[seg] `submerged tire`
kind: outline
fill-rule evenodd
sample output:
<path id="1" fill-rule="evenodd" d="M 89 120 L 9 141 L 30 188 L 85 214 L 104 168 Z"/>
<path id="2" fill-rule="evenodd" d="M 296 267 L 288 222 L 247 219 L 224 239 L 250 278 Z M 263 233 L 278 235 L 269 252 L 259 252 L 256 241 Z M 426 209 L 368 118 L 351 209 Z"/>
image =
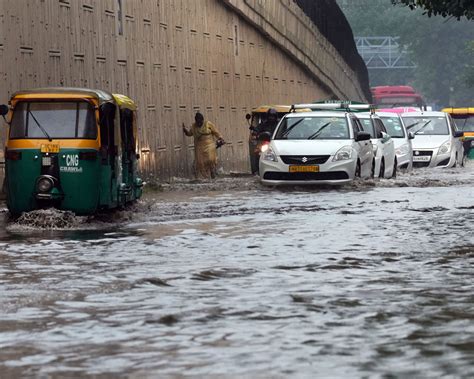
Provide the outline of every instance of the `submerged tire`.
<path id="1" fill-rule="evenodd" d="M 397 159 L 395 159 L 394 162 L 394 164 L 391 178 L 394 179 L 396 178 L 397 174 Z"/>
<path id="2" fill-rule="evenodd" d="M 361 178 L 361 166 L 360 161 L 357 161 L 357 163 L 355 173 L 355 178 Z"/>
<path id="3" fill-rule="evenodd" d="M 384 159 L 382 159 L 381 162 L 380 166 L 379 175 L 378 177 L 380 178 L 384 178 L 385 172 L 385 166 Z"/>

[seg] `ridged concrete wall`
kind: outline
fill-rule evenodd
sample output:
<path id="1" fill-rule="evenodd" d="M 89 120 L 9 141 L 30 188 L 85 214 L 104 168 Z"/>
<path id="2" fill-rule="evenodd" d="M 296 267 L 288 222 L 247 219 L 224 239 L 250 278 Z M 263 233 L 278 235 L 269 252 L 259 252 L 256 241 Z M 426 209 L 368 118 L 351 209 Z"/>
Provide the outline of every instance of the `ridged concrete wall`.
<path id="1" fill-rule="evenodd" d="M 244 115 L 259 104 L 304 102 L 335 97 L 363 100 L 363 92 L 352 70 L 292 0 L 28 0 L 0 0 L 0 100 L 3 104 L 15 90 L 43 86 L 74 86 L 98 88 L 128 95 L 138 102 L 140 135 L 141 169 L 144 177 L 161 179 L 192 175 L 193 141 L 184 137 L 180 126 L 183 121 L 189 126 L 198 110 L 215 123 L 230 144 L 220 149 L 219 158 L 224 171 L 244 171 L 248 169 L 247 127 Z"/>

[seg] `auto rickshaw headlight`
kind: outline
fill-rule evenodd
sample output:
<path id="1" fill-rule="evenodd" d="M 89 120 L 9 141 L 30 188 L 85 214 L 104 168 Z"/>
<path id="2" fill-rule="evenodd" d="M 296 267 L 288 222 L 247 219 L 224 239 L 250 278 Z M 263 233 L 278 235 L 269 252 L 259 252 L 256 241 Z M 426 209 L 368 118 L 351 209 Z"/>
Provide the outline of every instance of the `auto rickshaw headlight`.
<path id="1" fill-rule="evenodd" d="M 48 192 L 53 188 L 54 184 L 52 179 L 48 177 L 42 177 L 38 179 L 37 184 L 37 188 L 38 192 L 44 193 Z"/>

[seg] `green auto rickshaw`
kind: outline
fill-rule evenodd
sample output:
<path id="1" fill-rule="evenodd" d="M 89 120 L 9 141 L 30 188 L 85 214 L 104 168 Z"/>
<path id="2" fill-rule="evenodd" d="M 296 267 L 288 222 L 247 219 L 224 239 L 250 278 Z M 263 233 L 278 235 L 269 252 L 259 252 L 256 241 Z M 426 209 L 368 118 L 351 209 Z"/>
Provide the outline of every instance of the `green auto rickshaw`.
<path id="1" fill-rule="evenodd" d="M 13 216 L 19 216 L 22 212 L 51 207 L 72 211 L 79 215 L 91 215 L 100 210 L 112 209 L 123 206 L 139 198 L 142 194 L 143 183 L 137 172 L 137 139 L 136 106 L 130 98 L 100 90 L 76 88 L 41 88 L 17 92 L 12 95 L 8 107 L 0 106 L 0 112 L 6 119 L 9 125 L 5 148 L 5 186 L 8 209 Z"/>

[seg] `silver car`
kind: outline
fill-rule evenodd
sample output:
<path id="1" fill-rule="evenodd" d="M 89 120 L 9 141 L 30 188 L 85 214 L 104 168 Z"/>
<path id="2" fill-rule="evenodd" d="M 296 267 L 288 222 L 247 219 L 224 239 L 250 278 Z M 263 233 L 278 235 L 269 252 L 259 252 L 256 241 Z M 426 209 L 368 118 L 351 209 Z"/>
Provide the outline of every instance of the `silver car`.
<path id="1" fill-rule="evenodd" d="M 350 182 L 356 177 L 369 178 L 371 174 L 373 151 L 369 133 L 364 132 L 359 120 L 351 112 L 337 111 L 316 111 L 308 112 L 292 113 L 285 115 L 278 125 L 266 149 L 260 156 L 259 169 L 262 184 L 268 185 L 291 184 L 340 184 Z"/>
<path id="2" fill-rule="evenodd" d="M 397 155 L 397 164 L 399 169 L 411 171 L 413 167 L 413 155 L 412 140 L 414 137 L 413 133 L 407 131 L 403 122 L 403 120 L 398 114 L 390 112 L 377 112 L 377 114 L 383 122 L 388 133 L 392 138 L 394 142 L 396 157 Z"/>
<path id="3" fill-rule="evenodd" d="M 456 125 L 448 114 L 443 112 L 422 112 L 416 112 L 404 113 L 401 115 L 408 131 L 413 133 L 415 137 L 412 142 L 413 146 L 413 163 L 414 167 L 453 167 L 464 164 L 464 149 L 461 139 L 463 132 L 457 130 Z"/>

